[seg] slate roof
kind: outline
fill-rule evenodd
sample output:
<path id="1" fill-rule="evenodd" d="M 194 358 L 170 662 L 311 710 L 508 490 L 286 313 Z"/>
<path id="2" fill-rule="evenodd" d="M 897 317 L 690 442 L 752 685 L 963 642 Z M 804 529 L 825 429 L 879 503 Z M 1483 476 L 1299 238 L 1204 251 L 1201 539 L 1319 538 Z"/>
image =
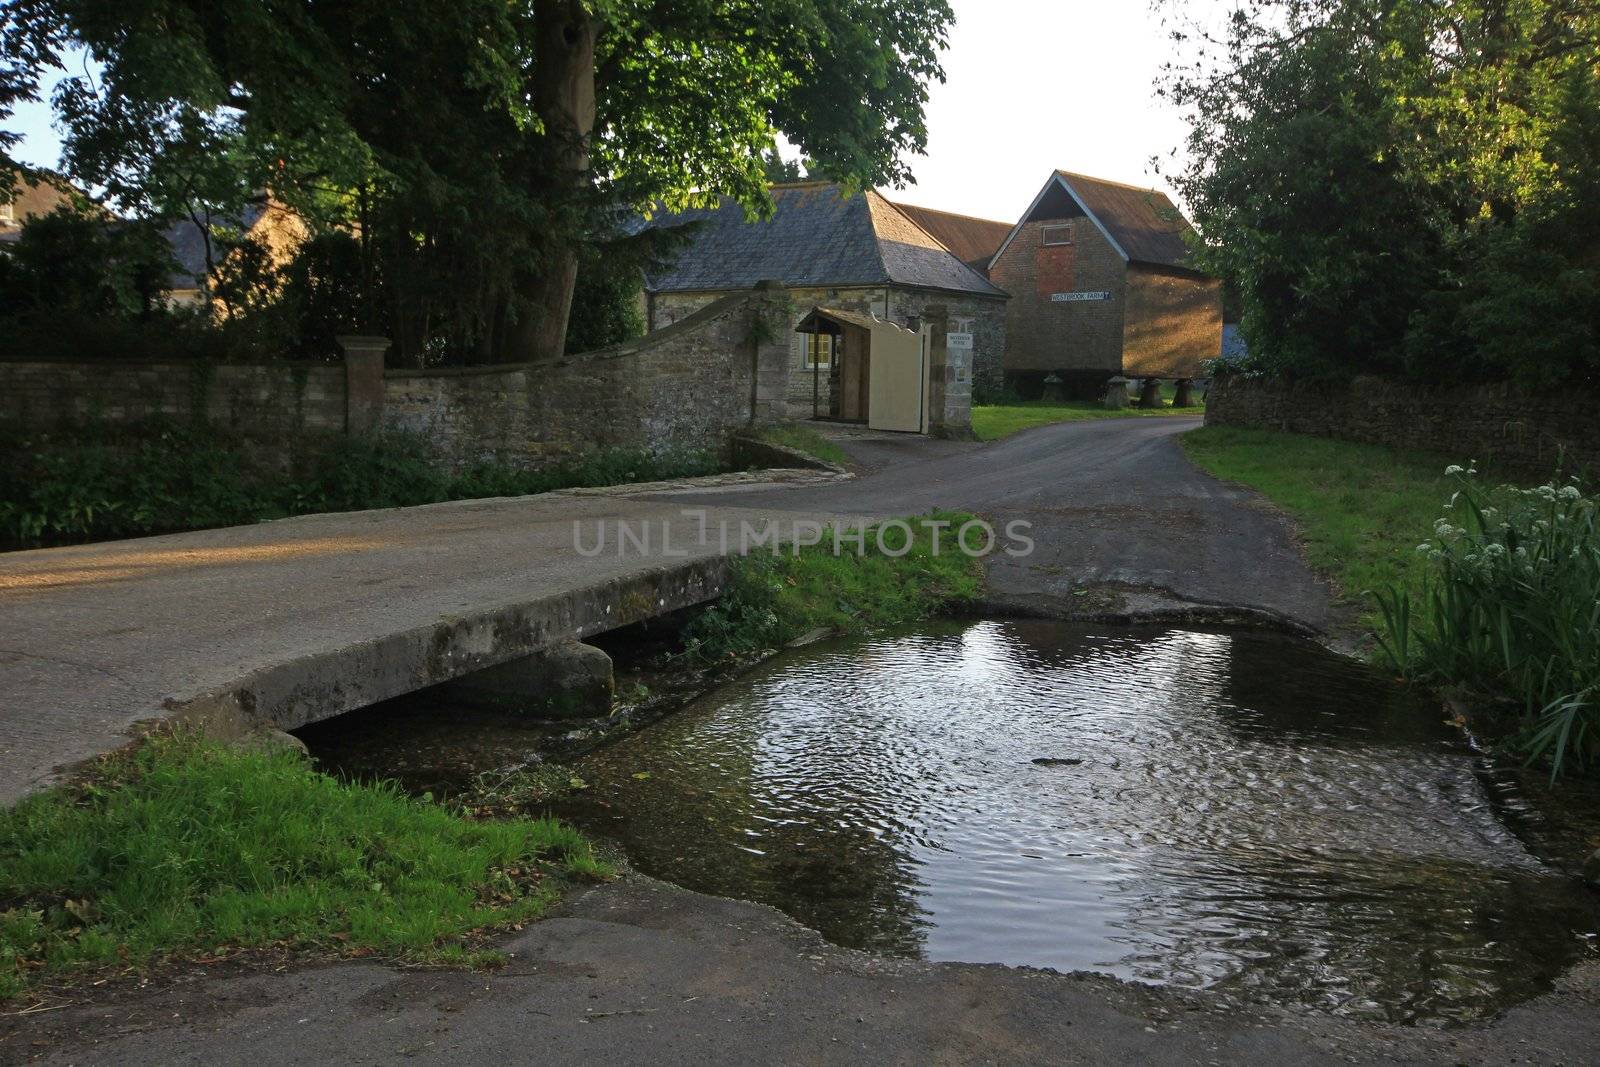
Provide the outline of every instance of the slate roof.
<path id="1" fill-rule="evenodd" d="M 170 246 L 177 269 L 168 277 L 167 288 L 175 290 L 199 288 L 206 274 L 204 233 L 194 221 L 188 219 L 172 223 L 162 234 Z M 225 227 L 240 233 L 248 233 L 268 212 L 268 201 L 264 198 L 254 198 L 237 214 L 220 215 L 211 221 L 214 226 Z M 221 250 L 213 247 L 213 260 L 221 260 Z"/>
<path id="2" fill-rule="evenodd" d="M 1187 268 L 1188 247 L 1183 236 L 1193 228 L 1165 194 L 1153 189 L 1128 185 L 1064 171 L 1057 171 L 1083 206 L 1110 234 L 1130 261 L 1168 267 Z"/>
<path id="3" fill-rule="evenodd" d="M 910 219 L 948 248 L 959 258 L 980 273 L 986 273 L 988 264 L 1013 228 L 1011 223 L 990 220 L 897 202 L 895 206 Z"/>
<path id="4" fill-rule="evenodd" d="M 701 227 L 670 267 L 648 278 L 649 289 L 659 292 L 748 289 L 760 281 L 775 280 L 791 287 L 830 287 L 891 285 L 1001 297 L 1006 295 L 878 193 L 871 191 L 848 197 L 833 183 L 810 182 L 772 187 L 776 211 L 769 221 L 748 222 L 739 203 L 725 198 L 718 207 L 659 216 L 650 225 L 670 227 L 696 221 Z"/>

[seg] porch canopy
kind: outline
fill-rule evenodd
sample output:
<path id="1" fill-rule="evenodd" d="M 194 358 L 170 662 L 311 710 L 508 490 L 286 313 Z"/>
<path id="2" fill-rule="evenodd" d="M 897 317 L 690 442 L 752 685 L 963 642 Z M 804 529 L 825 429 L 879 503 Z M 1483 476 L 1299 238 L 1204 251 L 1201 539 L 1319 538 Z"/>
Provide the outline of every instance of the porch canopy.
<path id="1" fill-rule="evenodd" d="M 871 331 L 877 327 L 888 326 L 898 330 L 900 328 L 866 313 L 827 308 L 816 306 L 800 320 L 795 332 L 805 334 L 821 333 L 836 337 L 842 335 L 846 326 L 855 326 Z"/>

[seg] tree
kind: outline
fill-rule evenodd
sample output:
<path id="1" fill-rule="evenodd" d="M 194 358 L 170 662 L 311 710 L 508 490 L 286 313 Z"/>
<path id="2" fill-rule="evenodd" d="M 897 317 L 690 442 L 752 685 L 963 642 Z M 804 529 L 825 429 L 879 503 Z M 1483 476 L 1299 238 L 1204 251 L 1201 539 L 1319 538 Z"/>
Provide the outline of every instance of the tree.
<path id="1" fill-rule="evenodd" d="M 857 187 L 905 182 L 908 156 L 926 147 L 923 107 L 952 16 L 944 0 L 486 0 L 353 0 L 338 5 L 289 0 L 25 0 L 56 19 L 104 65 L 99 86 L 66 109 L 73 146 L 140 114 L 192 112 L 237 132 L 240 158 L 270 162 L 266 180 L 286 201 L 324 209 L 329 225 L 351 227 L 386 280 L 397 348 L 416 360 L 441 343 L 480 359 L 519 360 L 560 354 L 581 253 L 599 224 L 619 206 L 644 211 L 733 195 L 755 212 L 769 211 L 763 155 L 780 131 L 835 176 Z"/>
<path id="2" fill-rule="evenodd" d="M 1600 372 L 1594 266 L 1600 223 L 1590 205 L 1600 177 L 1594 115 L 1600 96 L 1600 3 L 1580 0 L 1253 0 L 1234 9 L 1219 33 L 1185 22 L 1174 34 L 1182 44 L 1198 44 L 1199 60 L 1170 68 L 1163 90 L 1191 112 L 1190 165 L 1174 179 L 1205 239 L 1199 260 L 1238 289 L 1246 336 L 1259 367 L 1276 373 L 1320 377 L 1369 370 L 1433 378 L 1512 378 L 1543 385 Z"/>
<path id="3" fill-rule="evenodd" d="M 797 160 L 784 159 L 775 147 L 763 155 L 762 160 L 767 180 L 774 184 L 792 183 L 802 181 L 806 176 L 802 163 Z"/>

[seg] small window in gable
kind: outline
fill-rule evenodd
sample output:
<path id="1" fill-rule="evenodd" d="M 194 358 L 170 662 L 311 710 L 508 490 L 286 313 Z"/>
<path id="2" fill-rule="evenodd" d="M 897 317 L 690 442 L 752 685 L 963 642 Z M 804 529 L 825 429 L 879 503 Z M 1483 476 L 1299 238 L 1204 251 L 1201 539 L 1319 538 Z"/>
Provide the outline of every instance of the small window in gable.
<path id="1" fill-rule="evenodd" d="M 1074 223 L 1068 222 L 1060 224 L 1046 225 L 1041 228 L 1042 244 L 1047 246 L 1073 245 L 1074 237 Z"/>

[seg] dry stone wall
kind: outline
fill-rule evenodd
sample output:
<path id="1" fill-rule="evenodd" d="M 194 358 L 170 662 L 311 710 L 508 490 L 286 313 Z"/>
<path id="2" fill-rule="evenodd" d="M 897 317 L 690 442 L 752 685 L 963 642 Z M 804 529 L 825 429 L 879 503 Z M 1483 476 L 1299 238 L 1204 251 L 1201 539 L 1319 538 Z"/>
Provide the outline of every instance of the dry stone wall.
<path id="1" fill-rule="evenodd" d="M 1345 386 L 1325 387 L 1228 377 L 1215 380 L 1206 399 L 1206 424 L 1250 427 L 1316 435 L 1372 444 L 1436 452 L 1457 462 L 1477 460 L 1540 477 L 1550 474 L 1563 455 L 1569 469 L 1600 473 L 1600 426 L 1590 397 L 1581 393 L 1531 395 L 1506 386 L 1439 388 L 1362 376 Z"/>

